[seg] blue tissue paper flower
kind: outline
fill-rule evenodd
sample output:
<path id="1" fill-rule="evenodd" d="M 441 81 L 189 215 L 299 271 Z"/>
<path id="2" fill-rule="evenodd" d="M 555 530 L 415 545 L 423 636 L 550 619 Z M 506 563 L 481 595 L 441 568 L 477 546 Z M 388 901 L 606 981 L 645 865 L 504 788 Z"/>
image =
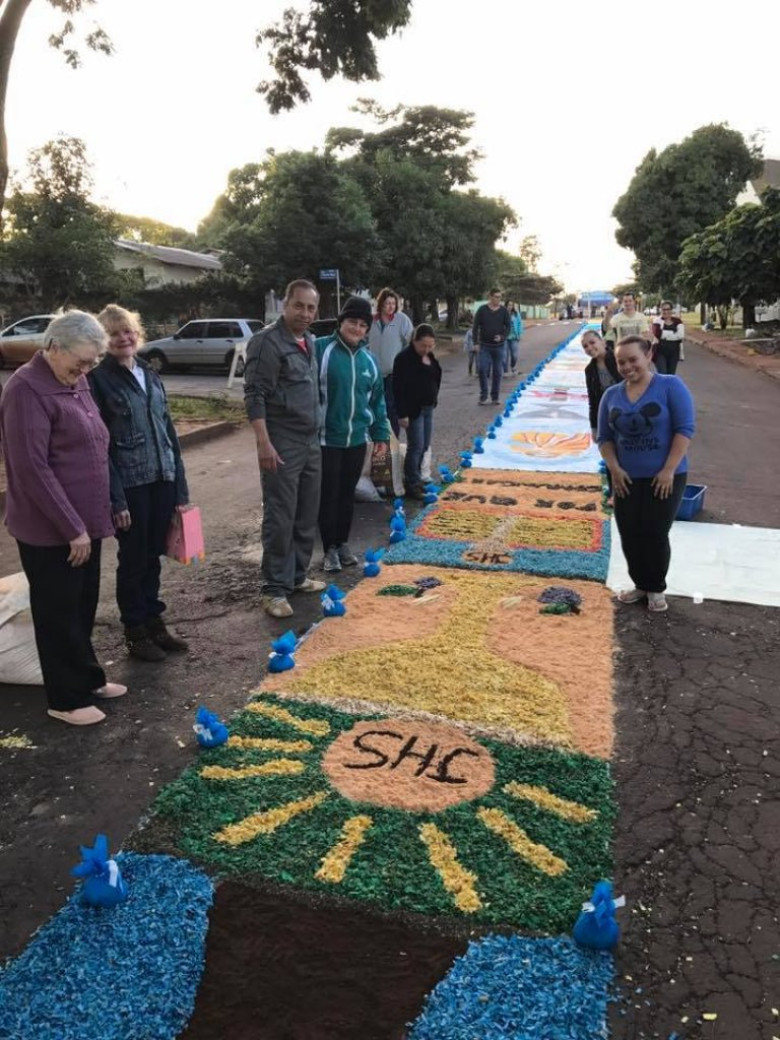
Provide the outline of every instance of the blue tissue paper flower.
<path id="1" fill-rule="evenodd" d="M 193 726 L 198 744 L 204 748 L 214 748 L 226 742 L 229 735 L 228 729 L 216 715 L 207 710 L 204 706 L 199 706 L 196 715 L 196 722 Z"/>
<path id="2" fill-rule="evenodd" d="M 455 476 L 450 469 L 450 468 L 445 465 L 439 465 L 439 471 L 441 478 L 443 484 L 448 484 L 455 481 Z"/>
<path id="3" fill-rule="evenodd" d="M 391 544 L 395 544 L 406 539 L 406 523 L 403 516 L 395 515 L 390 520 L 391 534 L 389 540 Z"/>
<path id="4" fill-rule="evenodd" d="M 473 448 L 474 454 L 480 454 L 484 453 L 483 440 L 485 440 L 481 437 L 474 437 L 474 446 Z"/>
<path id="5" fill-rule="evenodd" d="M 293 668 L 295 664 L 292 654 L 296 647 L 298 640 L 293 631 L 289 630 L 280 637 L 273 641 L 271 645 L 273 651 L 269 656 L 269 672 L 276 673 L 285 671 Z"/>
<path id="6" fill-rule="evenodd" d="M 115 860 L 109 857 L 107 839 L 105 835 L 98 835 L 92 848 L 81 846 L 80 851 L 83 861 L 70 870 L 72 876 L 86 879 L 81 889 L 81 901 L 89 906 L 98 907 L 112 907 L 127 899 L 129 892 Z"/>
<path id="7" fill-rule="evenodd" d="M 459 454 L 461 468 L 468 468 L 472 467 L 472 453 L 469 451 L 464 451 Z"/>
<path id="8" fill-rule="evenodd" d="M 346 594 L 339 587 L 331 583 L 321 595 L 321 601 L 323 609 L 323 613 L 325 617 L 338 617 L 343 616 L 346 612 L 346 606 L 343 601 Z"/>
<path id="9" fill-rule="evenodd" d="M 614 899 L 611 881 L 602 880 L 595 885 L 590 901 L 584 904 L 573 930 L 573 937 L 579 945 L 596 950 L 610 950 L 616 946 L 620 937 L 620 929 L 615 916 L 616 909 L 625 905 L 625 898 Z"/>
<path id="10" fill-rule="evenodd" d="M 363 570 L 364 577 L 376 577 L 381 571 L 380 561 L 384 555 L 385 549 L 367 549 L 364 555 L 365 562 Z"/>
<path id="11" fill-rule="evenodd" d="M 501 427 L 503 424 L 503 420 L 501 416 L 496 416 L 496 417 L 493 421 L 493 426 L 497 428 Z"/>

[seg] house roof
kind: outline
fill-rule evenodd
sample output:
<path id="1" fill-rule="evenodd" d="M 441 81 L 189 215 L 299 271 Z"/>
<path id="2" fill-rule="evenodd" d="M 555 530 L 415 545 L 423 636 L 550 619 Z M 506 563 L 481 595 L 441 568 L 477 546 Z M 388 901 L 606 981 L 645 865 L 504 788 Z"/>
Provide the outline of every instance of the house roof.
<path id="1" fill-rule="evenodd" d="M 765 159 L 763 169 L 760 175 L 752 180 L 751 183 L 756 193 L 759 197 L 765 188 L 770 187 L 780 188 L 780 159 Z"/>
<path id="2" fill-rule="evenodd" d="M 217 257 L 184 249 L 155 245 L 124 239 L 118 239 L 115 243 L 118 248 L 153 258 L 164 264 L 197 268 L 206 270 L 217 271 L 222 269 L 222 263 Z"/>

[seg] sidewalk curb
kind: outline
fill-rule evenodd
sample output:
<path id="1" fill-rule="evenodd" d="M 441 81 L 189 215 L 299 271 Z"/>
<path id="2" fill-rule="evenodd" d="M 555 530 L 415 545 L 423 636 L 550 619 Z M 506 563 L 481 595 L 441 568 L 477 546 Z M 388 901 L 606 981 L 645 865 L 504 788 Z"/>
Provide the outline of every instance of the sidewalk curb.
<path id="1" fill-rule="evenodd" d="M 776 360 L 776 356 L 753 355 L 749 356 L 742 354 L 736 349 L 736 345 L 733 341 L 724 339 L 710 339 L 686 328 L 686 339 L 706 349 L 711 353 L 730 361 L 743 367 L 762 374 L 776 381 L 780 381 L 780 363 L 771 368 L 771 361 Z M 770 364 L 761 364 L 762 360 Z"/>
<path id="2" fill-rule="evenodd" d="M 202 444 L 239 429 L 242 423 L 230 420 L 222 420 L 181 434 L 178 438 L 182 449 Z"/>

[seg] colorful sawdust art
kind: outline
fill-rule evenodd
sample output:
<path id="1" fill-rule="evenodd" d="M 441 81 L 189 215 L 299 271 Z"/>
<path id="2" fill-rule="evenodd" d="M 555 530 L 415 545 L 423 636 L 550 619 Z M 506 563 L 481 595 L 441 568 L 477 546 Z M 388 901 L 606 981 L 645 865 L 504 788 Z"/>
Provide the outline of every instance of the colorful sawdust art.
<path id="1" fill-rule="evenodd" d="M 608 869 L 608 836 L 612 818 L 611 783 L 606 762 L 590 756 L 538 747 L 518 747 L 485 738 L 475 740 L 453 725 L 421 719 L 346 714 L 321 704 L 280 700 L 265 694 L 231 722 L 231 732 L 243 742 L 205 752 L 200 763 L 163 791 L 155 807 L 158 818 L 169 818 L 180 853 L 224 874 L 262 878 L 372 903 L 383 909 L 450 915 L 544 930 L 565 928 L 586 895 L 591 879 Z M 309 748 L 293 753 L 263 750 L 262 741 L 296 741 L 304 734 Z"/>
<path id="2" fill-rule="evenodd" d="M 527 474 L 523 471 L 472 469 L 463 472 L 462 479 L 443 490 L 437 503 L 422 512 L 401 543 L 391 547 L 386 559 L 390 563 L 435 563 L 471 569 L 507 570 L 555 576 L 573 576 L 604 580 L 609 566 L 610 527 L 602 510 L 601 478 L 545 472 Z"/>
<path id="3" fill-rule="evenodd" d="M 421 575 L 436 576 L 442 580 L 429 599 L 379 597 L 370 583 L 361 584 L 349 594 L 349 612 L 346 618 L 319 626 L 298 651 L 295 671 L 266 677 L 261 688 L 266 691 L 326 701 L 348 710 L 365 711 L 378 704 L 385 710 L 448 718 L 469 728 L 469 732 L 495 734 L 506 740 L 562 747 L 606 757 L 611 751 L 612 609 L 610 594 L 597 583 L 571 581 L 567 584 L 583 597 L 579 615 L 541 617 L 537 600 L 549 583 L 546 579 L 508 573 L 489 574 L 398 565 L 391 570 L 398 583 L 412 586 Z"/>

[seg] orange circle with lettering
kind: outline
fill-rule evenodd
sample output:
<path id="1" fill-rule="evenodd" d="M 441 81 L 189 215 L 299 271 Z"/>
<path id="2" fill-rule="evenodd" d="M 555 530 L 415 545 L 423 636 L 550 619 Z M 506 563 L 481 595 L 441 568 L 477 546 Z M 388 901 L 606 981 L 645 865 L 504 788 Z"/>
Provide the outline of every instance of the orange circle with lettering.
<path id="1" fill-rule="evenodd" d="M 321 765 L 333 786 L 350 800 L 410 811 L 436 812 L 481 797 L 491 789 L 495 780 L 495 765 L 490 751 L 456 727 L 414 719 L 361 720 L 351 730 L 341 733 L 325 752 Z"/>

